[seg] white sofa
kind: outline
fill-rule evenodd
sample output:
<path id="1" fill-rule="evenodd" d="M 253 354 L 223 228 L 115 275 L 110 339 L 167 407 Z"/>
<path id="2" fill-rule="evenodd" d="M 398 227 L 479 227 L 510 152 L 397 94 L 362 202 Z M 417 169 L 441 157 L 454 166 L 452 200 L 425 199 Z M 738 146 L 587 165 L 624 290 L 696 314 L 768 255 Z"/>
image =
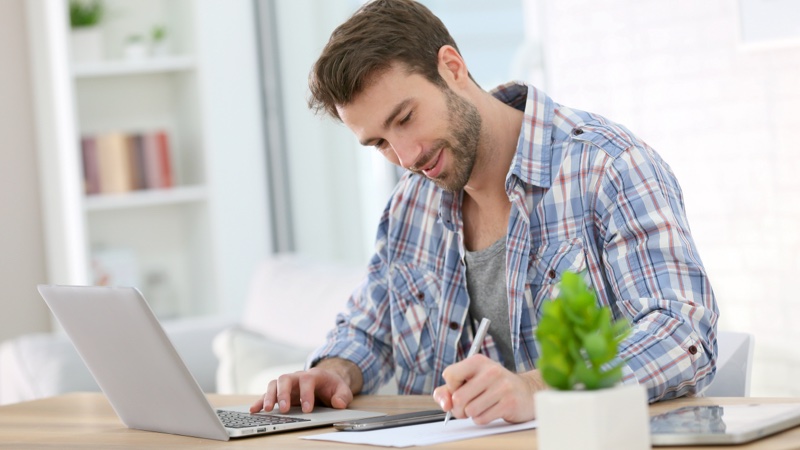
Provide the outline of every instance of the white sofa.
<path id="1" fill-rule="evenodd" d="M 60 332 L 24 335 L 0 344 L 0 404 L 6 404 L 46 397 L 68 392 L 85 391 L 98 391 L 99 388 L 68 338 Z M 216 318 L 193 318 L 162 323 L 164 328 L 178 351 L 203 390 L 212 393 L 216 388 L 216 375 L 217 361 L 211 349 L 213 340 L 218 334 L 232 325 L 231 321 L 227 321 Z"/>
<path id="2" fill-rule="evenodd" d="M 254 272 L 241 320 L 235 321 L 212 317 L 182 319 L 163 323 L 165 330 L 194 377 L 205 392 L 252 394 L 262 393 L 268 381 L 280 374 L 302 369 L 311 350 L 322 343 L 327 332 L 334 325 L 336 314 L 344 308 L 349 294 L 362 280 L 365 268 L 313 262 L 294 255 L 283 255 L 264 261 Z M 95 391 L 99 389 L 66 336 L 60 333 L 40 333 L 21 336 L 0 344 L 0 405 L 76 391 Z M 382 388 L 381 393 L 396 393 L 396 388 L 391 385 Z"/>

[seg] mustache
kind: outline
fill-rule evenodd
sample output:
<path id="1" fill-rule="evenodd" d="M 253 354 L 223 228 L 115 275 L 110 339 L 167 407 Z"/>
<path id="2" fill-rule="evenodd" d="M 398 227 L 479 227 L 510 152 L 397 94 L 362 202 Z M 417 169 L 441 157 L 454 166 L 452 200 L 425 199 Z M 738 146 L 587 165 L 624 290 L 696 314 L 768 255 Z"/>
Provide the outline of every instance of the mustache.
<path id="1" fill-rule="evenodd" d="M 412 172 L 419 173 L 431 163 L 438 153 L 446 147 L 448 146 L 447 141 L 440 139 L 435 142 L 432 149 L 422 154 L 413 165 L 409 168 Z"/>

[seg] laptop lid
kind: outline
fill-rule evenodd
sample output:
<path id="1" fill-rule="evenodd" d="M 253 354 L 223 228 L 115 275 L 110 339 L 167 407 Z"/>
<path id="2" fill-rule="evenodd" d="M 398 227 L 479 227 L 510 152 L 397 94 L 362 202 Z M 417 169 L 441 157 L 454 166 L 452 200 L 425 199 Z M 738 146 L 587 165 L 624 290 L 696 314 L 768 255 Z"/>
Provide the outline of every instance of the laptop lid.
<path id="1" fill-rule="evenodd" d="M 728 444 L 739 444 L 749 442 L 800 425 L 800 403 L 753 403 L 749 404 L 687 406 L 651 417 L 650 425 L 652 445 L 657 446 Z"/>
<path id="2" fill-rule="evenodd" d="M 220 440 L 249 435 L 331 424 L 343 420 L 379 416 L 385 414 L 364 411 L 317 408 L 311 414 L 303 414 L 298 407 L 285 416 L 297 418 L 277 425 L 233 428 L 226 429 L 172 344 L 138 289 L 127 287 L 96 287 L 39 285 L 38 290 L 65 331 L 122 422 L 130 428 Z M 247 413 L 249 407 L 241 406 L 223 409 Z"/>

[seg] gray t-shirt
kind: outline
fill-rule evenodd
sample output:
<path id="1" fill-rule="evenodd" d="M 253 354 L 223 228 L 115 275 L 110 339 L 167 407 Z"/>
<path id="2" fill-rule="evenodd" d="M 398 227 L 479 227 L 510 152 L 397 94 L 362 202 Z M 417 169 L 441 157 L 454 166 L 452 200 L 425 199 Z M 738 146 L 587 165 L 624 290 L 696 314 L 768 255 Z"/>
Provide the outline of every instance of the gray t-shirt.
<path id="1" fill-rule="evenodd" d="M 501 354 L 506 368 L 512 372 L 516 372 L 516 365 L 512 348 L 507 295 L 505 258 L 506 238 L 503 237 L 486 249 L 474 252 L 466 251 L 466 262 L 467 286 L 470 299 L 469 313 L 473 319 L 479 320 L 484 317 L 491 320 L 489 331 Z"/>

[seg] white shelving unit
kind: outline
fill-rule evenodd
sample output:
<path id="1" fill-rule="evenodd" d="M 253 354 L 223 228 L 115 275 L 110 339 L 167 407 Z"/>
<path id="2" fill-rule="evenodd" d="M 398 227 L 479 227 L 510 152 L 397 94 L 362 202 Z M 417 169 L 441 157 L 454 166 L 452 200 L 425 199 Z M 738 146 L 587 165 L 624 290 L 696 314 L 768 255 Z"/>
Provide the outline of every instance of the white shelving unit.
<path id="1" fill-rule="evenodd" d="M 184 71 L 189 71 L 195 68 L 194 60 L 191 56 L 181 55 L 177 56 L 162 57 L 139 61 L 128 61 L 124 60 L 110 61 L 105 61 L 90 63 L 81 63 L 75 64 L 72 68 L 72 73 L 75 78 L 94 78 L 116 76 L 149 74 Z"/>
<path id="2" fill-rule="evenodd" d="M 138 285 L 161 318 L 221 313 L 237 314 L 246 294 L 247 282 L 256 264 L 270 252 L 264 150 L 253 4 L 248 0 L 104 0 L 106 12 L 102 27 L 106 55 L 97 61 L 73 62 L 69 57 L 68 0 L 31 0 L 27 3 L 37 112 L 39 155 L 50 284 L 101 284 L 110 279 Z M 173 188 L 131 191 L 127 193 L 85 195 L 80 145 L 81 136 L 107 132 L 130 132 L 165 129 L 169 136 L 174 182 Z M 146 34 L 155 25 L 165 25 L 171 45 L 171 54 L 132 60 L 123 58 L 123 40 L 132 33 Z"/>
<path id="3" fill-rule="evenodd" d="M 201 203 L 207 201 L 207 189 L 203 186 L 185 186 L 159 190 L 151 189 L 122 194 L 111 194 L 92 196 L 87 197 L 84 205 L 87 212 L 99 211 L 120 210 L 165 205 L 174 205 L 196 203 Z"/>

